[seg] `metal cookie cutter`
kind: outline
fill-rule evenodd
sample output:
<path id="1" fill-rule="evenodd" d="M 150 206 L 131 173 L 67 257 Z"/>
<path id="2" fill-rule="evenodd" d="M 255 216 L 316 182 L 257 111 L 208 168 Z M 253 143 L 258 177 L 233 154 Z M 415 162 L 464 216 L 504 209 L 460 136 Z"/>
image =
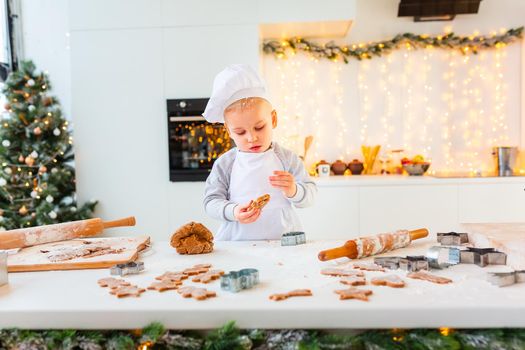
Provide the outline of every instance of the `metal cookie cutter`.
<path id="1" fill-rule="evenodd" d="M 516 283 L 516 274 L 513 270 L 513 272 L 493 272 L 488 274 L 487 280 L 492 284 L 501 287 L 508 286 Z"/>
<path id="2" fill-rule="evenodd" d="M 506 265 L 506 254 L 498 251 L 493 248 L 474 248 L 470 247 L 465 250 L 461 251 L 461 263 L 466 263 L 475 264 L 481 267 L 484 267 L 488 265 Z"/>
<path id="3" fill-rule="evenodd" d="M 401 257 L 389 256 L 391 257 L 375 257 L 374 259 L 374 263 L 388 269 L 395 270 L 399 268 L 400 261 Z"/>
<path id="4" fill-rule="evenodd" d="M 4 251 L 0 251 L 0 286 L 7 284 L 8 284 L 8 280 L 7 261 L 8 253 Z"/>
<path id="5" fill-rule="evenodd" d="M 139 273 L 144 270 L 144 263 L 142 262 L 132 262 L 134 261 L 123 264 L 118 264 L 112 267 L 111 266 L 110 273 L 112 275 L 118 275 L 122 276 L 130 274 L 135 274 Z"/>
<path id="6" fill-rule="evenodd" d="M 306 243 L 306 240 L 305 233 L 300 231 L 297 231 L 293 232 L 289 232 L 282 235 L 281 240 L 281 246 L 291 246 L 295 245 L 304 244 Z"/>
<path id="7" fill-rule="evenodd" d="M 437 241 L 443 245 L 460 245 L 464 243 L 468 243 L 468 233 L 447 232 L 449 233 L 437 233 Z"/>
<path id="8" fill-rule="evenodd" d="M 516 272 L 515 270 L 516 278 L 516 283 L 524 283 L 525 281 L 525 270 L 517 270 Z"/>
<path id="9" fill-rule="evenodd" d="M 429 263 L 426 258 L 425 256 L 406 256 L 406 258 L 402 258 L 399 262 L 399 268 L 410 272 L 415 272 L 421 270 L 428 270 L 429 268 Z"/>
<path id="10" fill-rule="evenodd" d="M 511 272 L 494 272 L 488 273 L 488 281 L 492 284 L 501 287 L 508 286 L 517 283 L 525 283 L 525 270 L 518 270 Z"/>
<path id="11" fill-rule="evenodd" d="M 221 289 L 236 293 L 243 289 L 253 288 L 252 287 L 259 283 L 259 273 L 257 269 L 251 268 L 248 268 L 237 271 L 231 271 L 227 274 L 220 276 L 220 283 Z"/>
<path id="12" fill-rule="evenodd" d="M 426 258 L 430 267 L 440 269 L 447 268 L 450 266 L 458 264 L 460 261 L 460 249 L 458 248 L 442 246 L 434 246 L 428 249 L 426 254 Z"/>

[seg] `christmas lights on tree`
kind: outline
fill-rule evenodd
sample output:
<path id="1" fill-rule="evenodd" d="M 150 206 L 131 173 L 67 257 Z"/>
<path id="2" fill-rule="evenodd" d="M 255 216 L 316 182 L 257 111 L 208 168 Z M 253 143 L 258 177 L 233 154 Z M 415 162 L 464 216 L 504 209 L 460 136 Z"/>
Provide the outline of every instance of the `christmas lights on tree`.
<path id="1" fill-rule="evenodd" d="M 37 71 L 35 65 L 30 61 L 21 62 L 18 70 L 10 74 L 5 83 L 3 91 L 7 101 L 0 126 L 0 230 L 5 230 L 63 222 L 90 218 L 97 201 L 91 201 L 81 206 L 77 206 L 75 190 L 75 174 L 72 147 L 73 141 L 67 120 L 63 117 L 60 105 L 55 97 L 49 95 L 50 85 L 47 75 Z"/>

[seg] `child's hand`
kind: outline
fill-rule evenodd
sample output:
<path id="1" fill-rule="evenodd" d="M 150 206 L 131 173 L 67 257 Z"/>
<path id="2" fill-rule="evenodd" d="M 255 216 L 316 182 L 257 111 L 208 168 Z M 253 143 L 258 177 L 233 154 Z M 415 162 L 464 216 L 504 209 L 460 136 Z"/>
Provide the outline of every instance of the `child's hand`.
<path id="1" fill-rule="evenodd" d="M 260 209 L 249 209 L 250 206 L 253 201 L 250 201 L 250 202 L 244 205 L 237 205 L 234 209 L 234 215 L 235 217 L 240 223 L 245 224 L 251 223 L 257 220 L 260 215 L 261 211 Z"/>
<path id="2" fill-rule="evenodd" d="M 274 176 L 269 177 L 270 184 L 274 187 L 282 190 L 285 195 L 289 198 L 293 197 L 296 193 L 297 190 L 294 176 L 290 173 L 285 171 L 274 171 Z"/>

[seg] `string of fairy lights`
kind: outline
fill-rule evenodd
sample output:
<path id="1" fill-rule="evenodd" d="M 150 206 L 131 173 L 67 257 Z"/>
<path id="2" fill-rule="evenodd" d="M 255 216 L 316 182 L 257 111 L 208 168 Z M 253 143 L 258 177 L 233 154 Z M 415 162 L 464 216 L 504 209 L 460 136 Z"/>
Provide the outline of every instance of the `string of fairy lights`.
<path id="1" fill-rule="evenodd" d="M 362 158 L 359 146 L 381 144 L 384 158 L 392 150 L 403 149 L 405 156 L 423 155 L 432 162 L 434 171 L 450 171 L 467 170 L 472 172 L 489 171 L 493 166 L 489 149 L 495 146 L 519 144 L 519 114 L 509 107 L 509 97 L 514 104 L 518 96 L 509 96 L 509 83 L 519 90 L 519 77 L 513 77 L 509 65 L 519 65 L 519 47 L 509 45 L 521 39 L 522 27 L 484 36 L 475 33 L 469 37 L 460 37 L 449 34 L 433 37 L 425 36 L 426 40 L 454 38 L 456 44 L 447 49 L 436 45 L 421 45 L 406 41 L 402 45 L 390 46 L 388 51 L 383 51 L 374 59 L 348 60 L 345 66 L 340 56 L 333 56 L 330 61 L 322 59 L 330 57 L 291 45 L 289 40 L 281 43 L 286 48 L 294 47 L 293 54 L 285 54 L 281 51 L 267 51 L 264 61 L 266 78 L 280 117 L 278 140 L 301 154 L 304 137 L 312 134 L 315 140 L 306 162 L 311 164 L 323 159 L 333 162 L 338 159 L 348 162 L 354 158 Z M 355 44 L 363 53 L 378 43 Z M 351 49 L 354 45 L 341 46 Z M 483 43 L 483 47 L 471 43 Z"/>

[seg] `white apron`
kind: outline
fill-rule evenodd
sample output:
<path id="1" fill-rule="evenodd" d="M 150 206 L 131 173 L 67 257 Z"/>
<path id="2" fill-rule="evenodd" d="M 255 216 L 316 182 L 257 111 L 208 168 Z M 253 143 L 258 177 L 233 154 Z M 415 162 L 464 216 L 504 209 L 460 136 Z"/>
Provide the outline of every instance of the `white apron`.
<path id="1" fill-rule="evenodd" d="M 237 151 L 231 173 L 229 190 L 230 200 L 240 205 L 244 205 L 266 193 L 270 194 L 271 198 L 267 205 L 263 208 L 259 217 L 256 221 L 248 224 L 242 224 L 237 221 L 223 223 L 220 228 L 216 240 L 244 240 L 281 239 L 282 233 L 301 230 L 301 225 L 292 205 L 281 190 L 271 186 L 269 179 L 275 170 L 284 170 L 281 162 L 271 147 L 268 151 L 260 153 L 241 152 Z"/>

